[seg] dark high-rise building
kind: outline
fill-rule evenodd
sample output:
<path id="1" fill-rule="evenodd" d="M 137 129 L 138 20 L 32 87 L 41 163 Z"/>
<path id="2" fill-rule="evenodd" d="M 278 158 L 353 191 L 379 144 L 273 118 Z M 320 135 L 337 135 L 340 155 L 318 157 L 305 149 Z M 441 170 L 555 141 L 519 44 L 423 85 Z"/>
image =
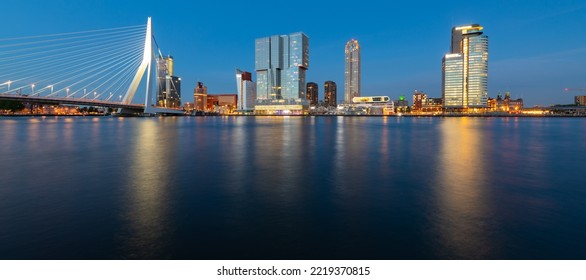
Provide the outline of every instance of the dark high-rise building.
<path id="1" fill-rule="evenodd" d="M 171 108 L 181 107 L 181 78 L 173 76 L 174 68 L 174 61 L 172 56 L 167 56 L 165 57 L 159 57 L 157 60 L 157 81 L 158 85 L 157 90 L 157 106 Z"/>
<path id="2" fill-rule="evenodd" d="M 336 83 L 332 81 L 326 81 L 324 84 L 324 100 L 325 106 L 332 107 L 336 107 L 337 105 L 337 90 Z"/>
<path id="3" fill-rule="evenodd" d="M 311 106 L 314 106 L 318 104 L 318 92 L 319 92 L 318 88 L 319 88 L 317 83 L 312 82 L 308 82 L 310 83 L 307 83 L 307 98 Z"/>
<path id="4" fill-rule="evenodd" d="M 167 98 L 167 107 L 173 108 L 177 108 L 181 106 L 181 78 L 180 78 L 176 76 L 171 76 L 170 79 L 170 83 Z"/>

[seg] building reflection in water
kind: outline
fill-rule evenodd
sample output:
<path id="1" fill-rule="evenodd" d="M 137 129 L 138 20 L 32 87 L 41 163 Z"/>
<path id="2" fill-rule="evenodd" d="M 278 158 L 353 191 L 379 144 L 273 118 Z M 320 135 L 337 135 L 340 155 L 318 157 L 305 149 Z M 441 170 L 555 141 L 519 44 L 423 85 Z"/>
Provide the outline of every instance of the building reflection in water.
<path id="1" fill-rule="evenodd" d="M 170 143 L 166 141 L 174 138 L 172 132 L 160 133 L 161 128 L 156 126 L 162 126 L 160 119 L 137 122 L 136 140 L 128 168 L 129 181 L 124 185 L 128 187 L 127 211 L 123 217 L 127 224 L 128 228 L 125 232 L 124 241 L 125 245 L 124 254 L 131 258 L 163 258 L 162 252 L 169 245 L 166 236 L 170 227 L 168 203 L 169 188 L 173 181 L 173 169 L 174 147 L 175 143 Z"/>
<path id="2" fill-rule="evenodd" d="M 269 126 L 265 126 L 260 132 L 257 138 L 266 137 L 270 144 L 268 145 L 257 146 L 257 150 L 262 151 L 259 159 L 264 170 L 271 170 L 269 174 L 274 174 L 274 178 L 270 180 L 271 184 L 264 185 L 267 189 L 263 190 L 270 196 L 264 197 L 268 203 L 281 205 L 286 213 L 295 211 L 294 206 L 296 206 L 302 201 L 305 190 L 303 174 L 307 175 L 304 171 L 304 167 L 307 163 L 307 158 L 304 153 L 307 152 L 307 146 L 312 144 L 303 140 L 306 135 L 310 133 L 307 126 L 303 124 L 308 120 L 300 120 L 295 117 L 283 117 L 275 119 L 271 118 Z M 262 176 L 258 176 L 257 179 L 262 180 Z"/>
<path id="3" fill-rule="evenodd" d="M 497 244 L 489 244 L 490 236 L 494 234 L 493 229 L 487 194 L 488 194 L 487 183 L 488 177 L 484 164 L 484 146 L 488 144 L 483 142 L 483 131 L 474 127 L 479 120 L 467 118 L 450 118 L 442 121 L 440 127 L 441 140 L 436 191 L 438 206 L 431 219 L 435 224 L 439 240 L 438 254 L 464 258 L 485 258 L 491 255 Z"/>

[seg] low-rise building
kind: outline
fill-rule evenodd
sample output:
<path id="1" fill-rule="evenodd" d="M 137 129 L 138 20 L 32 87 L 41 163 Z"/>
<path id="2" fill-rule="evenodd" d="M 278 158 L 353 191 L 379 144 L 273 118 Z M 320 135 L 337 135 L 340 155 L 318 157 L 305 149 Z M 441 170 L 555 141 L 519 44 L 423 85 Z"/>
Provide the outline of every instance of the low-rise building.
<path id="1" fill-rule="evenodd" d="M 586 95 L 581 95 L 583 96 L 575 96 L 575 105 L 578 106 L 586 106 Z"/>
<path id="2" fill-rule="evenodd" d="M 238 94 L 207 94 L 207 105 L 206 112 L 213 112 L 223 114 L 230 114 L 237 110 L 238 102 Z"/>

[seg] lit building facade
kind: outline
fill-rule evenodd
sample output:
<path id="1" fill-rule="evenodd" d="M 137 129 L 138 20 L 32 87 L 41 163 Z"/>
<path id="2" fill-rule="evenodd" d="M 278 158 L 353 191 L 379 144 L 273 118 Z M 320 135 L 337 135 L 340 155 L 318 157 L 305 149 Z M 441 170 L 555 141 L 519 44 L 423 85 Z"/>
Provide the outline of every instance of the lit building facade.
<path id="1" fill-rule="evenodd" d="M 413 99 L 412 112 L 422 112 L 423 110 L 423 104 L 425 104 L 427 99 L 427 94 L 415 90 L 413 94 Z"/>
<path id="2" fill-rule="evenodd" d="M 156 101 L 157 106 L 169 108 L 176 108 L 181 106 L 181 78 L 174 76 L 174 60 L 172 56 L 166 56 L 157 58 L 157 103 Z"/>
<path id="3" fill-rule="evenodd" d="M 242 111 L 253 111 L 255 106 L 256 98 L 256 84 L 252 80 L 252 73 L 236 69 L 236 79 L 238 95 L 238 101 L 237 110 Z"/>
<path id="4" fill-rule="evenodd" d="M 262 38 L 256 40 L 255 61 L 255 65 L 257 76 L 257 99 L 262 100 L 286 100 L 290 102 L 306 103 L 306 72 L 309 67 L 309 38 L 303 33 L 299 32 L 288 35 L 278 35 Z"/>
<path id="5" fill-rule="evenodd" d="M 407 111 L 409 107 L 409 103 L 407 99 L 406 100 L 404 96 L 399 96 L 399 99 L 393 101 L 394 108 L 396 112 L 400 112 L 402 113 L 407 112 Z"/>
<path id="6" fill-rule="evenodd" d="M 448 110 L 454 109 L 467 111 L 468 109 L 481 108 L 486 108 L 488 99 L 488 37 L 482 33 L 483 27 L 477 24 L 454 27 L 452 30 L 452 36 L 451 53 L 445 55 L 442 61 L 442 97 L 444 101 L 444 108 Z"/>
<path id="7" fill-rule="evenodd" d="M 335 82 L 331 81 L 326 81 L 324 84 L 324 105 L 327 107 L 336 107 L 337 105 L 337 87 Z"/>
<path id="8" fill-rule="evenodd" d="M 344 96 L 344 102 L 348 104 L 352 103 L 353 97 L 361 97 L 360 86 L 361 81 L 360 76 L 360 46 L 357 40 L 353 39 L 348 41 L 345 47 L 345 73 Z"/>
<path id="9" fill-rule="evenodd" d="M 512 99 L 509 92 L 506 92 L 504 97 L 500 94 L 498 94 L 496 99 L 488 98 L 488 106 L 490 111 L 503 112 L 515 113 L 519 113 L 523 110 L 524 104 L 522 97 L 517 99 Z"/>
<path id="10" fill-rule="evenodd" d="M 347 114 L 355 114 L 378 115 L 389 115 L 394 114 L 394 102 L 387 96 L 369 96 L 367 97 L 354 97 L 352 101 L 352 105 L 348 107 L 354 110 L 350 111 L 346 111 Z"/>
<path id="11" fill-rule="evenodd" d="M 444 103 L 442 98 L 433 98 L 427 97 L 423 103 L 422 108 L 422 112 L 427 113 L 441 113 L 443 108 L 443 103 Z"/>
<path id="12" fill-rule="evenodd" d="M 223 114 L 230 114 L 237 110 L 238 102 L 238 94 L 209 94 L 205 96 L 207 100 L 206 104 L 207 106 L 206 111 L 211 112 Z"/>
<path id="13" fill-rule="evenodd" d="M 311 83 L 307 83 L 307 98 L 309 102 L 309 105 L 314 106 L 318 104 L 318 100 L 319 90 L 318 84 L 313 82 L 309 82 Z"/>
<path id="14" fill-rule="evenodd" d="M 202 82 L 198 82 L 196 87 L 194 89 L 194 109 L 198 111 L 207 111 L 207 106 L 208 108 L 207 101 L 207 86 L 204 86 Z"/>

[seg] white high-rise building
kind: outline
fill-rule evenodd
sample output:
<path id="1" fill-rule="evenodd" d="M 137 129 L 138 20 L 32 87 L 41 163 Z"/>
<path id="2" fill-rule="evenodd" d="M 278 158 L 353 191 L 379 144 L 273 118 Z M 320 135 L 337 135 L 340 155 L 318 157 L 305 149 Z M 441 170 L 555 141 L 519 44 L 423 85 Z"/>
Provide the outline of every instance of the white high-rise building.
<path id="1" fill-rule="evenodd" d="M 345 73 L 344 96 L 344 103 L 348 104 L 352 103 L 353 97 L 361 97 L 360 86 L 360 73 L 360 47 L 358 41 L 353 39 L 348 41 L 345 47 Z"/>
<path id="2" fill-rule="evenodd" d="M 249 111 L 254 110 L 256 99 L 256 83 L 253 82 L 251 73 L 236 69 L 236 81 L 237 85 L 238 99 L 237 110 L 244 111 Z"/>

